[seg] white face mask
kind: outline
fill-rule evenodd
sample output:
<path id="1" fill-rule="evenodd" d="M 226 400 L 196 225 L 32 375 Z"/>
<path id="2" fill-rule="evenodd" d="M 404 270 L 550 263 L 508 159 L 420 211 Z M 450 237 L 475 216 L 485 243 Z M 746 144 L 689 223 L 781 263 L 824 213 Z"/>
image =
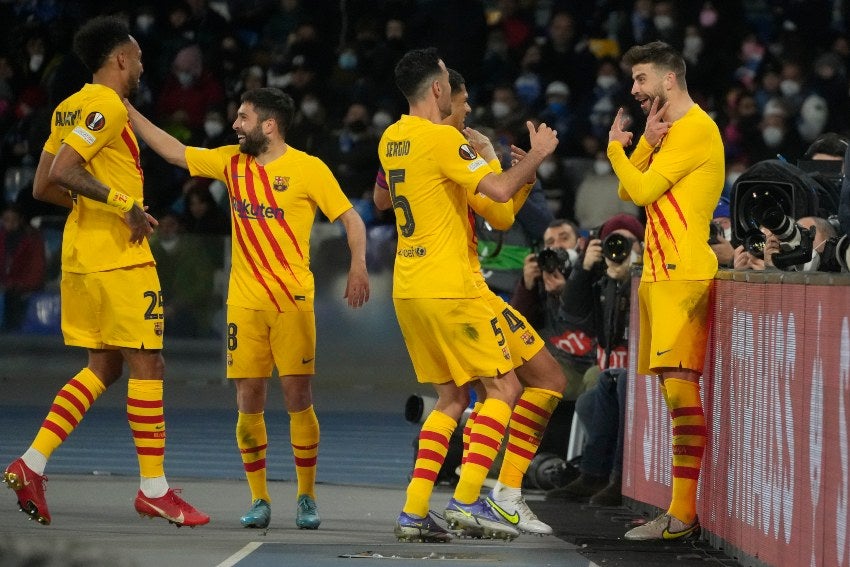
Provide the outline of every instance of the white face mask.
<path id="1" fill-rule="evenodd" d="M 506 117 L 510 112 L 510 108 L 508 104 L 500 101 L 496 101 L 491 104 L 491 112 L 495 118 L 500 119 Z"/>
<path id="2" fill-rule="evenodd" d="M 29 68 L 31 72 L 36 72 L 41 66 L 44 60 L 44 54 L 35 54 L 31 55 L 29 63 Z"/>
<path id="3" fill-rule="evenodd" d="M 176 76 L 180 85 L 185 87 L 191 85 L 194 81 L 194 77 L 191 73 L 187 72 L 176 72 Z"/>
<path id="4" fill-rule="evenodd" d="M 319 110 L 319 102 L 312 100 L 309 100 L 302 102 L 300 108 L 303 115 L 309 118 L 315 117 Z"/>
<path id="5" fill-rule="evenodd" d="M 599 159 L 594 161 L 593 168 L 596 175 L 608 175 L 611 171 L 611 166 L 609 160 Z"/>
<path id="6" fill-rule="evenodd" d="M 537 171 L 539 176 L 547 180 L 555 171 L 557 166 L 554 162 L 549 161 L 545 161 L 540 164 Z"/>
<path id="7" fill-rule="evenodd" d="M 703 44 L 702 37 L 695 35 L 685 37 L 684 41 L 683 50 L 684 52 L 689 54 L 696 55 L 702 52 Z"/>
<path id="8" fill-rule="evenodd" d="M 609 75 L 601 75 L 597 77 L 596 83 L 599 87 L 606 90 L 612 87 L 617 84 L 618 80 L 615 76 Z"/>
<path id="9" fill-rule="evenodd" d="M 727 241 L 731 241 L 732 239 L 732 228 L 731 226 L 729 227 L 724 229 L 723 231 L 724 237 Z"/>
<path id="10" fill-rule="evenodd" d="M 658 31 L 665 31 L 670 29 L 674 26 L 674 22 L 671 16 L 667 15 L 658 15 L 653 18 L 653 23 L 655 27 Z"/>
<path id="11" fill-rule="evenodd" d="M 388 113 L 381 111 L 374 113 L 372 120 L 372 124 L 376 131 L 383 132 L 392 122 L 392 117 Z"/>
<path id="12" fill-rule="evenodd" d="M 214 138 L 220 135 L 224 131 L 224 126 L 222 122 L 218 120 L 206 120 L 204 123 L 204 130 L 207 136 L 211 138 Z"/>
<path id="13" fill-rule="evenodd" d="M 784 96 L 794 96 L 799 93 L 801 88 L 799 83 L 796 81 L 788 79 L 781 81 L 779 88 L 781 92 Z"/>
<path id="14" fill-rule="evenodd" d="M 728 187 L 732 187 L 739 177 L 740 177 L 741 173 L 739 172 L 730 172 L 726 177 L 726 183 Z"/>
<path id="15" fill-rule="evenodd" d="M 812 254 L 812 257 L 810 261 L 806 263 L 802 266 L 802 271 L 817 271 L 820 263 L 820 255 L 818 251 L 814 250 Z"/>
<path id="16" fill-rule="evenodd" d="M 778 127 L 774 126 L 769 126 L 764 129 L 762 133 L 763 139 L 766 145 L 772 148 L 778 146 L 782 142 L 784 135 L 782 129 Z"/>
<path id="17" fill-rule="evenodd" d="M 155 20 L 154 16 L 149 14 L 139 14 L 136 19 L 136 25 L 140 31 L 145 32 L 154 24 Z"/>

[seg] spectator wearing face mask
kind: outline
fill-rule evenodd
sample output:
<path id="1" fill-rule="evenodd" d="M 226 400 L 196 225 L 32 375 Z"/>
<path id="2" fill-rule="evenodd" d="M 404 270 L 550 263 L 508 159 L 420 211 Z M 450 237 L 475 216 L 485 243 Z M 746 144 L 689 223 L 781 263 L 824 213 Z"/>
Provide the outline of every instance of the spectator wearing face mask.
<path id="1" fill-rule="evenodd" d="M 612 169 L 604 148 L 596 152 L 592 164 L 592 169 L 585 174 L 577 189 L 575 207 L 576 219 L 582 227 L 598 227 L 607 219 L 618 213 L 624 213 L 634 215 L 638 214 L 638 209 L 633 203 L 620 200 L 616 195 L 615 190 L 618 184 L 618 180 Z"/>
<path id="2" fill-rule="evenodd" d="M 171 70 L 156 101 L 156 112 L 162 122 L 182 124 L 193 132 L 201 132 L 207 109 L 223 104 L 224 92 L 222 84 L 210 71 L 205 68 L 200 48 L 196 45 L 191 45 L 179 50 L 171 64 Z"/>
<path id="3" fill-rule="evenodd" d="M 205 116 L 203 126 L 203 132 L 199 146 L 208 148 L 222 146 L 236 141 L 236 136 L 230 125 L 226 123 L 226 119 L 222 111 L 217 109 L 210 109 Z"/>
<path id="4" fill-rule="evenodd" d="M 586 104 L 590 133 L 600 139 L 605 139 L 608 129 L 618 107 L 624 106 L 626 95 L 622 81 L 618 63 L 612 58 L 607 57 L 599 61 L 597 69 L 595 83 Z"/>
<path id="5" fill-rule="evenodd" d="M 576 132 L 578 119 L 575 108 L 571 101 L 570 90 L 566 83 L 562 81 L 553 81 L 547 85 L 545 90 L 544 107 L 538 115 L 539 120 L 549 125 L 560 133 Z M 573 154 L 577 151 L 573 140 L 579 136 L 568 135 L 560 143 L 556 155 L 561 156 Z M 573 215 L 562 215 L 571 219 Z"/>
<path id="6" fill-rule="evenodd" d="M 564 165 L 563 160 L 554 154 L 545 159 L 538 168 L 537 177 L 546 196 L 548 207 L 557 218 L 575 219 L 575 186 Z M 543 120 L 548 124 L 550 122 Z"/>
<path id="7" fill-rule="evenodd" d="M 318 155 L 325 150 L 328 143 L 328 134 L 327 113 L 324 105 L 318 95 L 314 92 L 306 92 L 302 98 L 299 106 L 287 135 L 292 145 L 312 155 Z"/>
<path id="8" fill-rule="evenodd" d="M 374 185 L 375 173 L 378 166 L 375 149 L 377 144 L 377 139 L 371 128 L 371 116 L 368 107 L 362 103 L 356 102 L 349 105 L 342 120 L 342 128 L 338 129 L 328 140 L 325 155 L 329 164 L 345 194 L 351 198 L 362 199 L 367 192 L 371 201 L 371 191 Z"/>
<path id="9" fill-rule="evenodd" d="M 801 155 L 806 147 L 799 135 L 789 115 L 789 110 L 780 99 L 772 99 L 765 107 L 759 127 L 761 132 L 761 140 L 758 147 L 752 151 L 753 163 L 768 159 L 776 159 L 778 155 L 783 159 L 790 159 L 794 156 Z"/>

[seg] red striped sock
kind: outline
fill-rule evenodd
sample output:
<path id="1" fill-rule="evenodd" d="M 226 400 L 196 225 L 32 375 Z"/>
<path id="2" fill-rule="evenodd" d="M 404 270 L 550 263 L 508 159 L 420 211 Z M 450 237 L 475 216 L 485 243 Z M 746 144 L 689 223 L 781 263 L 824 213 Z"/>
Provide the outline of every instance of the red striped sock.
<path id="1" fill-rule="evenodd" d="M 403 511 L 407 513 L 422 517 L 428 514 L 431 493 L 449 448 L 449 440 L 457 426 L 457 422 L 446 414 L 433 409 L 423 424 L 420 432 L 417 455 L 411 480 L 408 486 L 406 500 Z"/>
<path id="2" fill-rule="evenodd" d="M 699 384 L 691 381 L 668 377 L 665 381 L 669 409 L 672 421 L 672 498 L 668 513 L 686 523 L 691 523 L 696 515 L 696 495 L 703 454 L 707 438 L 705 417 L 701 402 Z"/>
<path id="3" fill-rule="evenodd" d="M 127 407 L 127 418 L 131 429 L 139 463 L 141 477 L 164 477 L 164 456 L 166 436 L 165 423 L 163 409 L 163 380 L 146 380 L 130 378 L 128 382 Z"/>
<path id="4" fill-rule="evenodd" d="M 312 405 L 306 409 L 298 412 L 289 412 L 290 420 L 290 436 L 295 464 L 297 481 L 297 496 L 305 494 L 315 499 L 315 485 L 318 450 L 320 438 L 320 429 L 318 420 Z"/>
<path id="5" fill-rule="evenodd" d="M 97 398 L 106 390 L 105 386 L 95 374 L 88 368 L 83 368 L 78 374 L 62 387 L 57 394 L 49 411 L 31 446 L 48 458 L 57 447 L 73 432 Z"/>
<path id="6" fill-rule="evenodd" d="M 239 412 L 236 427 L 236 436 L 239 449 L 251 495 L 251 500 L 262 499 L 270 503 L 271 499 L 268 491 L 266 462 L 267 434 L 263 412 L 252 414 Z"/>

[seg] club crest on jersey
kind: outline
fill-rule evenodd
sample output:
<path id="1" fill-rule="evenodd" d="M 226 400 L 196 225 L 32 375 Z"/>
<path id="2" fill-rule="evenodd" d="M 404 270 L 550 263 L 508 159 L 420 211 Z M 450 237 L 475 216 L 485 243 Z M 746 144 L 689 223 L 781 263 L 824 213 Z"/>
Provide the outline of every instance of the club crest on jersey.
<path id="1" fill-rule="evenodd" d="M 89 130 L 94 132 L 102 130 L 105 125 L 105 117 L 99 112 L 92 112 L 87 115 L 85 121 L 85 125 Z"/>
<path id="2" fill-rule="evenodd" d="M 289 177 L 275 176 L 274 180 L 272 184 L 272 187 L 275 191 L 282 192 L 288 189 L 289 183 Z"/>
<path id="3" fill-rule="evenodd" d="M 156 336 L 163 336 L 163 327 L 164 327 L 162 322 L 155 322 L 154 325 L 154 332 Z"/>
<path id="4" fill-rule="evenodd" d="M 459 154 L 462 159 L 466 160 L 471 161 L 477 158 L 478 156 L 475 150 L 468 144 L 462 144 L 459 148 Z"/>

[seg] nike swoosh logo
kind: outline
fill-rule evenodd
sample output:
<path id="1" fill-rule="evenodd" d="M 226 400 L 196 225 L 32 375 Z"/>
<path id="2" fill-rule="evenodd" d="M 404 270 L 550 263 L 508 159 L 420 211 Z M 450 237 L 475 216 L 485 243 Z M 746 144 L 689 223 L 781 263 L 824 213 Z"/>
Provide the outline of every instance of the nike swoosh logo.
<path id="1" fill-rule="evenodd" d="M 671 349 L 673 348 L 662 351 L 656 351 L 656 356 L 660 356 L 669 352 L 673 350 Z"/>
<path id="2" fill-rule="evenodd" d="M 313 358 L 306 359 L 302 357 L 301 363 L 303 364 L 307 364 L 315 359 Z"/>
<path id="3" fill-rule="evenodd" d="M 465 516 L 466 517 L 471 518 L 473 517 L 471 513 L 465 510 L 457 508 L 455 508 L 451 511 L 456 512 L 457 512 Z"/>
<path id="4" fill-rule="evenodd" d="M 514 525 L 518 524 L 520 517 L 516 510 L 513 514 L 509 514 L 502 508 L 491 499 L 487 498 L 487 503 L 503 518 L 510 523 Z"/>
<path id="5" fill-rule="evenodd" d="M 665 528 L 662 533 L 662 539 L 678 539 L 686 536 L 695 531 L 697 525 L 695 524 L 686 529 L 679 532 L 670 532 L 668 528 Z"/>
<path id="6" fill-rule="evenodd" d="M 179 516 L 175 517 L 170 516 L 163 510 L 155 506 L 148 501 L 147 504 L 149 506 L 154 510 L 158 512 L 161 516 L 172 521 L 176 523 L 183 524 L 185 520 L 184 515 L 182 511 L 180 512 Z"/>

